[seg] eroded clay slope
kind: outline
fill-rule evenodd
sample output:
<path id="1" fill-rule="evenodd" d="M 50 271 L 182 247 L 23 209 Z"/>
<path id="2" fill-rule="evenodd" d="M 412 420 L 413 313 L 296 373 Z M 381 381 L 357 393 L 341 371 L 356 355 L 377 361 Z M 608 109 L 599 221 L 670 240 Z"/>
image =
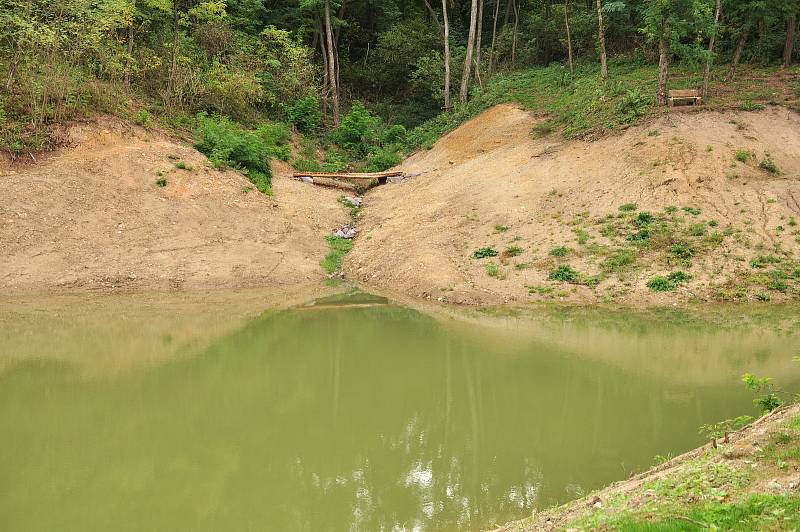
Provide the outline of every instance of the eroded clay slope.
<path id="1" fill-rule="evenodd" d="M 302 284 L 325 277 L 318 263 L 328 251 L 323 236 L 349 218 L 337 202 L 338 193 L 293 182 L 279 173 L 274 180 L 274 198 L 267 197 L 255 191 L 245 177 L 234 171 L 219 171 L 209 167 L 203 154 L 174 140 L 115 119 L 103 118 L 96 122 L 74 125 L 68 132 L 71 145 L 37 164 L 0 166 L 0 289 L 4 292 L 115 289 L 191 289 Z M 168 181 L 164 188 L 155 184 L 160 175 Z M 182 162 L 191 169 L 185 171 L 175 166 Z"/>
<path id="2" fill-rule="evenodd" d="M 387 291 L 463 303 L 494 303 L 557 299 L 638 303 L 696 299 L 739 300 L 796 298 L 797 277 L 782 279 L 797 264 L 800 206 L 800 115 L 779 107 L 760 112 L 703 113 L 675 113 L 595 142 L 565 141 L 556 135 L 536 140 L 531 133 L 536 118 L 512 105 L 502 105 L 489 110 L 441 139 L 431 150 L 415 154 L 401 168 L 415 176 L 398 185 L 375 188 L 368 196 L 359 224 L 361 233 L 345 267 L 349 276 Z M 677 281 L 673 291 L 655 292 L 646 285 L 656 275 L 666 276 L 679 270 L 692 277 Z M 566 282 L 547 279 L 559 266 L 567 266 L 579 276 Z M 482 259 L 470 258 L 475 249 L 493 247 L 501 255 Z M 777 174 L 758 166 L 768 155 L 778 168 Z M 737 150 L 754 154 L 743 163 L 736 159 Z M 636 203 L 636 210 L 620 211 L 620 205 Z M 561 257 L 550 253 L 561 247 L 567 248 Z M 750 262 L 766 255 L 767 263 Z"/>

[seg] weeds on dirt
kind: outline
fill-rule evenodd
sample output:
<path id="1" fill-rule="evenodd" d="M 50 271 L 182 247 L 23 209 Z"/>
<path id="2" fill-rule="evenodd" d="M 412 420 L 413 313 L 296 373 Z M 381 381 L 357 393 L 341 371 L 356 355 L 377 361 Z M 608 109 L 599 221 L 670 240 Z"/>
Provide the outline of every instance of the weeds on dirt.
<path id="1" fill-rule="evenodd" d="M 759 167 L 764 170 L 771 174 L 776 175 L 780 175 L 780 170 L 777 165 L 774 161 L 769 153 L 766 153 L 763 160 L 759 163 Z"/>
<path id="2" fill-rule="evenodd" d="M 505 274 L 502 273 L 498 265 L 494 262 L 490 262 L 485 265 L 485 269 L 488 276 L 502 280 L 505 279 Z"/>
<path id="3" fill-rule="evenodd" d="M 471 257 L 474 259 L 481 259 L 489 257 L 494 257 L 498 255 L 498 252 L 494 248 L 490 247 L 484 247 L 476 250 L 472 253 Z"/>
<path id="4" fill-rule="evenodd" d="M 159 187 L 165 187 L 167 186 L 167 182 L 166 178 L 162 177 L 159 177 L 155 182 L 155 184 Z"/>
<path id="5" fill-rule="evenodd" d="M 549 253 L 550 256 L 557 257 L 562 257 L 566 256 L 569 252 L 570 251 L 567 247 L 563 246 L 558 246 L 553 248 L 552 248 Z"/>
<path id="6" fill-rule="evenodd" d="M 748 150 L 740 149 L 735 152 L 735 159 L 740 162 L 744 163 L 748 162 L 753 154 Z"/>
<path id="7" fill-rule="evenodd" d="M 327 273 L 332 274 L 340 270 L 341 268 L 344 256 L 352 250 L 353 244 L 352 240 L 332 235 L 329 235 L 325 237 L 331 251 L 320 264 Z"/>

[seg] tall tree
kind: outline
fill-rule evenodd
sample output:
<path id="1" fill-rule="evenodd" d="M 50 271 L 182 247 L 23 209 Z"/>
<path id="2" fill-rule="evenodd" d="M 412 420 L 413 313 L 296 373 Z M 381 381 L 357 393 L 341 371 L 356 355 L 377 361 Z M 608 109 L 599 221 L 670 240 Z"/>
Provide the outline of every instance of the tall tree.
<path id="1" fill-rule="evenodd" d="M 602 81 L 606 80 L 608 75 L 608 71 L 606 49 L 605 29 L 603 19 L 603 11 L 602 0 L 596 0 L 596 4 L 598 23 L 598 36 L 600 52 L 600 59 L 601 65 L 600 76 Z"/>
<path id="2" fill-rule="evenodd" d="M 466 53 L 460 89 L 460 100 L 465 103 L 468 98 L 468 93 L 471 71 L 476 33 L 477 18 L 478 4 L 478 0 L 471 0 L 470 19 L 470 24 L 468 33 Z"/>
<path id="3" fill-rule="evenodd" d="M 666 18 L 662 21 L 661 32 L 659 38 L 659 71 L 658 78 L 657 101 L 659 105 L 667 105 L 667 91 L 669 72 L 670 52 L 670 41 L 671 37 L 670 20 Z"/>
<path id="4" fill-rule="evenodd" d="M 791 67 L 793 50 L 795 40 L 796 28 L 796 13 L 793 12 L 789 14 L 787 21 L 787 30 L 783 56 L 783 67 L 787 68 Z"/>
<path id="5" fill-rule="evenodd" d="M 442 0 L 443 18 L 444 50 L 444 66 L 445 70 L 444 83 L 444 105 L 445 109 L 450 109 L 450 60 L 449 37 L 449 26 L 447 8 L 447 0 Z"/>
<path id="6" fill-rule="evenodd" d="M 338 64 L 334 50 L 333 35 L 330 8 L 330 0 L 325 0 L 324 7 L 324 12 L 325 32 L 327 48 L 328 80 L 331 91 L 331 97 L 333 120 L 333 125 L 338 128 L 339 122 L 339 95 L 337 74 Z"/>
<path id="7" fill-rule="evenodd" d="M 493 21 L 492 38 L 490 52 L 488 72 L 490 78 L 493 72 L 495 57 L 496 36 L 497 30 L 497 23 L 499 12 L 500 0 L 495 0 L 495 7 Z"/>
<path id="8" fill-rule="evenodd" d="M 703 80 L 702 95 L 704 101 L 707 96 L 710 77 L 710 70 L 713 62 L 715 41 L 721 12 L 721 0 L 716 0 L 716 4 L 714 24 L 709 41 L 708 54 L 706 61 Z"/>
<path id="9" fill-rule="evenodd" d="M 568 8 L 569 0 L 564 0 L 564 13 L 566 32 L 567 41 L 568 49 L 568 62 L 571 75 L 574 74 L 573 54 L 572 45 L 571 35 L 569 21 L 569 17 Z"/>
<path id="10" fill-rule="evenodd" d="M 481 49 L 483 18 L 483 10 L 484 0 L 479 0 L 478 13 L 478 17 L 475 48 L 475 75 L 479 85 L 482 89 L 483 83 L 481 76 Z"/>

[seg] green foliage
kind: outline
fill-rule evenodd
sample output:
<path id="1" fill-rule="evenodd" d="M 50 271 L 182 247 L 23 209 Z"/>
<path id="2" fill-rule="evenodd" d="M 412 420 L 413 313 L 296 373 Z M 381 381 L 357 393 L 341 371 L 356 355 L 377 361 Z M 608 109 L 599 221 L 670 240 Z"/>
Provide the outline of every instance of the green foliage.
<path id="1" fill-rule="evenodd" d="M 757 377 L 751 373 L 747 373 L 742 376 L 742 381 L 747 388 L 754 393 L 759 394 L 754 401 L 763 413 L 769 412 L 780 406 L 782 402 L 778 397 L 772 379 L 768 377 Z"/>
<path id="2" fill-rule="evenodd" d="M 558 281 L 576 284 L 580 282 L 581 278 L 579 273 L 567 265 L 562 265 L 549 272 L 548 279 Z"/>
<path id="3" fill-rule="evenodd" d="M 660 276 L 654 276 L 647 282 L 647 286 L 651 291 L 658 292 L 664 292 L 671 291 L 675 290 L 677 286 L 675 282 L 672 281 L 666 277 Z"/>
<path id="4" fill-rule="evenodd" d="M 370 152 L 367 158 L 366 172 L 378 172 L 383 171 L 398 165 L 401 161 L 401 155 L 396 151 L 380 147 L 373 147 Z"/>
<path id="5" fill-rule="evenodd" d="M 552 248 L 549 253 L 551 256 L 556 257 L 562 257 L 566 256 L 569 251 L 568 247 L 562 246 L 559 246 Z"/>
<path id="6" fill-rule="evenodd" d="M 165 187 L 167 186 L 167 182 L 166 178 L 162 177 L 159 177 L 155 182 L 155 184 L 159 187 Z"/>
<path id="7" fill-rule="evenodd" d="M 635 225 L 639 227 L 643 227 L 648 225 L 654 221 L 655 217 L 650 213 L 645 211 L 641 211 L 637 216 L 634 221 Z"/>
<path id="8" fill-rule="evenodd" d="M 619 211 L 625 212 L 629 212 L 634 211 L 638 208 L 636 203 L 627 203 L 619 206 Z"/>
<path id="9" fill-rule="evenodd" d="M 701 214 L 701 210 L 697 208 L 689 206 L 686 206 L 681 209 L 683 210 L 689 214 L 693 216 L 697 216 Z"/>
<path id="10" fill-rule="evenodd" d="M 677 271 L 670 273 L 667 277 L 667 279 L 677 285 L 687 282 L 691 280 L 692 276 L 682 271 Z"/>
<path id="11" fill-rule="evenodd" d="M 524 250 L 521 247 L 514 245 L 510 246 L 508 246 L 504 252 L 504 256 L 505 255 L 509 257 L 513 257 L 518 256 L 522 254 Z"/>
<path id="12" fill-rule="evenodd" d="M 293 100 L 286 106 L 285 115 L 287 122 L 296 126 L 301 131 L 308 133 L 316 131 L 320 126 L 322 122 L 322 114 L 319 100 L 316 95 L 309 95 L 303 98 Z"/>
<path id="13" fill-rule="evenodd" d="M 752 154 L 749 150 L 740 149 L 735 152 L 735 156 L 736 160 L 740 162 L 745 163 L 751 158 Z"/>
<path id="14" fill-rule="evenodd" d="M 352 250 L 353 244 L 352 240 L 332 235 L 329 235 L 325 237 L 331 251 L 320 264 L 327 273 L 332 274 L 340 270 L 341 268 L 344 256 Z"/>
<path id="15" fill-rule="evenodd" d="M 490 262 L 485 265 L 485 268 L 488 276 L 500 279 L 504 279 L 505 277 L 500 270 L 498 264 Z"/>
<path id="16" fill-rule="evenodd" d="M 617 102 L 617 111 L 619 114 L 619 121 L 622 123 L 632 123 L 646 115 L 653 103 L 653 97 L 645 95 L 638 87 L 631 90 L 626 91 L 625 95 Z"/>
<path id="17" fill-rule="evenodd" d="M 780 175 L 780 170 L 774 161 L 769 153 L 766 153 L 763 160 L 759 163 L 759 167 L 764 170 L 771 174 L 776 175 Z"/>
<path id="18" fill-rule="evenodd" d="M 232 167 L 241 170 L 261 193 L 271 194 L 271 170 L 269 164 L 269 158 L 278 154 L 282 154 L 279 143 L 288 141 L 289 135 L 285 127 L 267 125 L 255 131 L 247 131 L 224 117 L 210 117 L 202 112 L 198 117 L 198 127 L 195 133 L 198 140 L 196 148 L 207 156 L 214 165 L 221 168 Z"/>
<path id="19" fill-rule="evenodd" d="M 629 249 L 624 249 L 616 252 L 606 258 L 601 265 L 602 271 L 611 272 L 620 272 L 630 268 L 635 262 L 636 258 L 636 254 L 635 250 Z"/>
<path id="20" fill-rule="evenodd" d="M 474 259 L 480 259 L 488 257 L 494 257 L 498 255 L 498 252 L 494 249 L 490 247 L 485 247 L 476 250 L 472 253 L 471 257 Z"/>
<path id="21" fill-rule="evenodd" d="M 339 145 L 350 153 L 353 157 L 360 158 L 366 157 L 371 147 L 377 143 L 379 139 L 378 129 L 380 125 L 380 118 L 373 116 L 364 105 L 357 101 L 353 105 L 350 113 L 342 117 L 339 127 L 331 134 L 331 138 Z"/>

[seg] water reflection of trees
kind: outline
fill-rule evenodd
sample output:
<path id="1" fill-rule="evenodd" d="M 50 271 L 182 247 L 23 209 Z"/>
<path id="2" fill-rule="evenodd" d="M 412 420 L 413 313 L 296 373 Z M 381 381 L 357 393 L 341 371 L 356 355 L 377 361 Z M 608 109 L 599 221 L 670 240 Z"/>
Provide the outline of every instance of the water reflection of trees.
<path id="1" fill-rule="evenodd" d="M 168 521 L 180 529 L 336 530 L 477 529 L 528 514 L 533 507 L 560 502 L 650 464 L 653 457 L 696 445 L 699 424 L 726 418 L 751 406 L 749 397 L 735 381 L 724 387 L 679 385 L 680 380 L 625 371 L 615 364 L 573 357 L 533 342 L 516 348 L 513 356 L 407 309 L 383 308 L 296 311 L 267 314 L 220 340 L 202 354 L 107 383 L 71 380 L 68 372 L 49 370 L 46 397 L 40 393 L 44 370 L 34 368 L 5 374 L 0 401 L 17 407 L 0 412 L 0 430 L 15 434 L 15 445 L 26 450 L 0 468 L 9 485 L 20 485 L 40 497 L 25 497 L 44 507 L 113 508 L 114 523 L 129 523 L 131 529 L 163 529 Z M 68 494 L 47 489 L 49 478 L 76 478 Z M 597 341 L 597 335 L 574 332 L 573 345 Z M 19 508 L 28 520 L 48 517 L 32 508 Z M 642 342 L 640 357 L 658 357 L 658 352 Z M 72 529 L 91 529 L 91 523 L 74 522 Z M 102 427 L 102 437 L 85 437 Z M 51 443 L 81 441 L 80 446 Z M 55 529 L 53 521 L 37 528 Z M 85 512 L 71 511 L 74 520 Z"/>

